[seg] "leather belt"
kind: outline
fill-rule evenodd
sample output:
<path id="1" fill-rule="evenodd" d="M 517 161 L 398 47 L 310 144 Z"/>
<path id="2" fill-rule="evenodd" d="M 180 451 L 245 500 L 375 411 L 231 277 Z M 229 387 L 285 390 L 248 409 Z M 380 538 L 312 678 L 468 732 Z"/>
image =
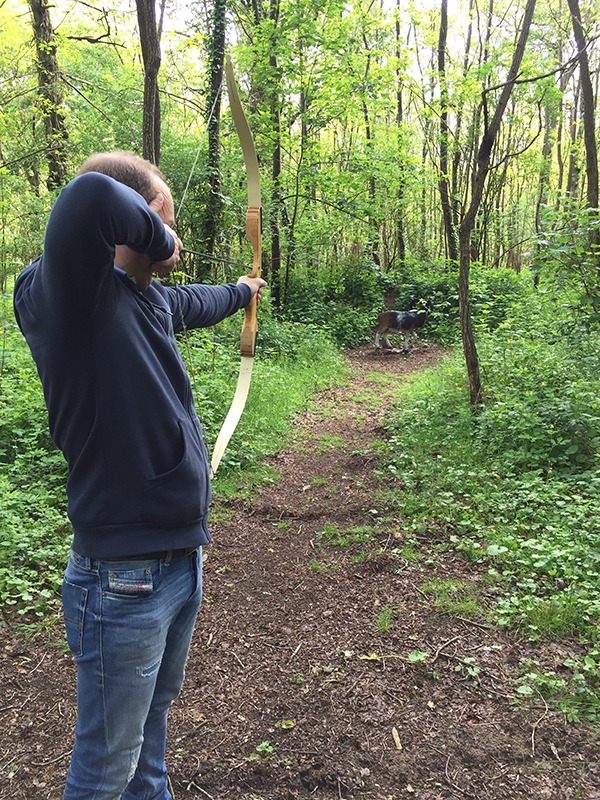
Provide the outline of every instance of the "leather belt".
<path id="1" fill-rule="evenodd" d="M 170 556 L 171 558 L 178 557 L 187 556 L 197 552 L 198 548 L 197 546 L 195 547 L 191 547 L 169 550 L 126 556 L 107 557 L 102 559 L 104 561 L 136 561 L 159 560 L 164 560 Z"/>

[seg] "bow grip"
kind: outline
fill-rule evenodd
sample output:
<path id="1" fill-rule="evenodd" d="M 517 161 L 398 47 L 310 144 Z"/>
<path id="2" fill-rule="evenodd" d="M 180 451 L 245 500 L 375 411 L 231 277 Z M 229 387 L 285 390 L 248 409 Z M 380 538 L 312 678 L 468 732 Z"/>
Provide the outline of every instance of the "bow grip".
<path id="1" fill-rule="evenodd" d="M 257 207 L 249 207 L 246 216 L 246 235 L 253 247 L 253 264 L 250 277 L 260 277 L 261 273 L 262 250 L 261 223 L 261 209 Z M 255 294 L 245 309 L 245 316 L 241 334 L 240 348 L 242 356 L 254 356 L 256 344 L 257 330 L 257 299 Z"/>

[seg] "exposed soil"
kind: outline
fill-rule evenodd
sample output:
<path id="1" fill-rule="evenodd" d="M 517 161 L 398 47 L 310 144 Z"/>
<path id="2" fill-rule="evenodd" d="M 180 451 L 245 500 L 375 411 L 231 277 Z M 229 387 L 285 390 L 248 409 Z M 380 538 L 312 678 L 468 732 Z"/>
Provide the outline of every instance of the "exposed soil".
<path id="1" fill-rule="evenodd" d="M 369 346 L 348 353 L 352 373 L 347 386 L 321 393 L 312 409 L 298 417 L 290 445 L 270 460 L 280 478 L 252 499 L 216 504 L 212 544 L 206 551 L 204 601 L 189 661 L 185 687 L 171 714 L 169 762 L 176 798 L 290 800 L 297 798 L 388 800 L 513 800 L 600 800 L 599 734 L 586 726 L 570 724 L 541 701 L 526 708 L 515 703 L 515 674 L 524 658 L 534 658 L 557 672 L 570 647 L 564 643 L 531 644 L 493 627 L 482 616 L 445 614 L 432 603 L 431 583 L 459 579 L 479 590 L 485 604 L 486 577 L 457 553 L 440 551 L 443 532 L 434 528 L 418 535 L 418 547 L 404 528 L 400 508 L 390 523 L 390 497 L 378 493 L 394 484 L 378 471 L 377 440 L 382 440 L 387 389 L 408 374 L 433 364 L 442 354 L 437 347 L 418 344 L 408 357 L 398 353 L 376 354 Z M 74 722 L 74 669 L 62 645 L 62 630 L 58 624 L 46 637 L 30 640 L 4 629 L 0 660 L 2 691 L 0 726 L 0 797 L 16 800 L 60 800 Z M 348 531 L 368 537 L 366 541 L 350 540 Z M 429 653 L 426 661 L 414 661 L 418 652 Z"/>

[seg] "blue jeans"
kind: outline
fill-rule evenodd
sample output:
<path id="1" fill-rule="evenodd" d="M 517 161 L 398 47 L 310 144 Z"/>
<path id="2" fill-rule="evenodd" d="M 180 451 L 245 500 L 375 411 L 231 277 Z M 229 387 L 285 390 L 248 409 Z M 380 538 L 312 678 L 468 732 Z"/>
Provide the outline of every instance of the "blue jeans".
<path id="1" fill-rule="evenodd" d="M 67 639 L 77 666 L 77 717 L 74 746 L 63 800 L 170 800 L 165 759 L 168 710 L 181 688 L 193 630 L 202 595 L 202 558 L 200 549 L 191 555 L 144 561 L 96 561 L 71 552 L 63 583 L 63 602 Z"/>

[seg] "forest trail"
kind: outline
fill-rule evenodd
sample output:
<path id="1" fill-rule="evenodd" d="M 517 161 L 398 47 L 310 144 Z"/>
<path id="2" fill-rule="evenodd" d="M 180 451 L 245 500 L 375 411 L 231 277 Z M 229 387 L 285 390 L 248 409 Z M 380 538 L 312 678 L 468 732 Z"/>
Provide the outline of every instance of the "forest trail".
<path id="1" fill-rule="evenodd" d="M 443 355 L 439 347 L 418 344 L 409 356 L 376 353 L 368 346 L 349 352 L 349 383 L 321 393 L 310 410 L 298 416 L 289 445 L 269 460 L 279 478 L 251 500 L 216 501 L 212 544 L 206 551 L 203 604 L 189 661 L 184 691 L 171 712 L 169 761 L 176 799 L 245 800 L 289 800 L 314 797 L 323 800 L 513 800 L 600 800 L 600 737 L 585 726 L 569 724 L 542 704 L 522 708 L 514 703 L 516 668 L 529 656 L 556 670 L 564 657 L 560 644 L 534 645 L 492 627 L 482 617 L 446 614 L 432 602 L 449 586 L 471 586 L 485 596 L 485 575 L 453 551 L 442 552 L 443 532 L 432 529 L 416 536 L 403 528 L 401 509 L 393 509 L 392 479 L 377 474 L 378 454 L 390 388 L 409 373 L 432 365 Z M 12 641 L 2 647 L 0 667 L 4 698 L 0 738 L 0 798 L 19 800 L 60 800 L 74 717 L 73 668 L 61 645 L 63 632 L 58 624 L 45 641 Z"/>

